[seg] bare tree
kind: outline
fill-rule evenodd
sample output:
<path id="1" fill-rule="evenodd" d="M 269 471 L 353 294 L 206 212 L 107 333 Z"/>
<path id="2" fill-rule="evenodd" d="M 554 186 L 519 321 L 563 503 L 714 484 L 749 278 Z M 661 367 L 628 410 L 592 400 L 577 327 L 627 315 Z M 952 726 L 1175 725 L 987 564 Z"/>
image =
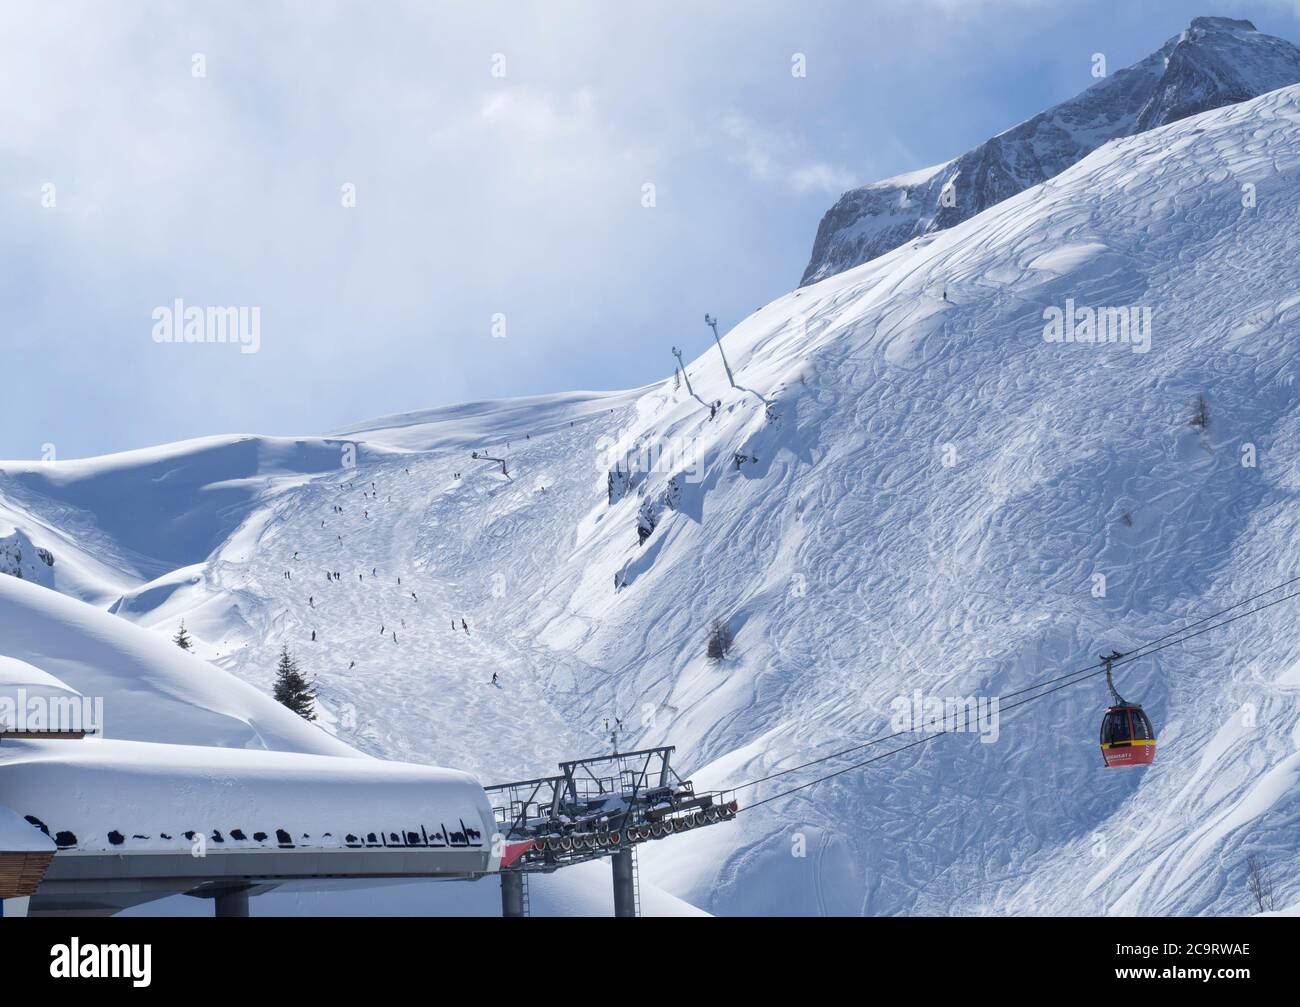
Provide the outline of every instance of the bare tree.
<path id="1" fill-rule="evenodd" d="M 715 618 L 711 624 L 706 651 L 709 659 L 716 662 L 724 659 L 731 651 L 734 641 L 734 637 L 726 620 Z"/>
<path id="2" fill-rule="evenodd" d="M 1271 875 L 1266 861 L 1251 853 L 1247 861 L 1247 875 L 1248 885 L 1258 911 L 1263 912 L 1277 910 L 1277 905 Z"/>

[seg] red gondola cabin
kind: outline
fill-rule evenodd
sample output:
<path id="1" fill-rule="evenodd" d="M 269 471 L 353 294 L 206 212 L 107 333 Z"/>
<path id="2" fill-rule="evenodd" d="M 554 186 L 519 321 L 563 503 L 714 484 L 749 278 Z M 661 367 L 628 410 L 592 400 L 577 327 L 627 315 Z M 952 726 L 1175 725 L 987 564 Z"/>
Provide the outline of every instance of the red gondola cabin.
<path id="1" fill-rule="evenodd" d="M 1109 707 L 1103 721 L 1100 734 L 1101 751 L 1107 768 L 1151 765 L 1154 761 L 1156 750 L 1156 737 L 1150 721 L 1140 705 L 1125 704 Z"/>

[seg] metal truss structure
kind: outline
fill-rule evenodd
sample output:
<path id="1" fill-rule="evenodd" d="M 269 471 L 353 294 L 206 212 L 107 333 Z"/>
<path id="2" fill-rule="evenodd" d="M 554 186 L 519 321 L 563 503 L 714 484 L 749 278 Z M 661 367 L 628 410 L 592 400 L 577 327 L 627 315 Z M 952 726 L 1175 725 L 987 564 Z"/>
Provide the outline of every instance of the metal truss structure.
<path id="1" fill-rule="evenodd" d="M 682 779 L 671 767 L 672 746 L 667 746 L 561 762 L 559 775 L 486 787 L 504 844 L 501 867 L 502 871 L 547 872 L 586 860 L 617 854 L 638 844 L 734 818 L 739 807 L 729 792 L 696 792 L 691 781 Z"/>

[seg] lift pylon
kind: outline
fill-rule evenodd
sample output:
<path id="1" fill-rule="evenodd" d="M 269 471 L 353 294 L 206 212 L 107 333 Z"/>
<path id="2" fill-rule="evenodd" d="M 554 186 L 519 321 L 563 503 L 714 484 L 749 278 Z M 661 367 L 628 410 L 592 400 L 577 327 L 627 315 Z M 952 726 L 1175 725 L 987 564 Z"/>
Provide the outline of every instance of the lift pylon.
<path id="1" fill-rule="evenodd" d="M 682 779 L 671 766 L 672 745 L 622 753 L 615 753 L 560 763 L 560 775 L 485 787 L 494 808 L 502 850 L 502 871 L 550 872 L 575 863 L 619 853 L 635 845 L 734 818 L 739 808 L 731 792 L 696 792 L 691 781 Z"/>

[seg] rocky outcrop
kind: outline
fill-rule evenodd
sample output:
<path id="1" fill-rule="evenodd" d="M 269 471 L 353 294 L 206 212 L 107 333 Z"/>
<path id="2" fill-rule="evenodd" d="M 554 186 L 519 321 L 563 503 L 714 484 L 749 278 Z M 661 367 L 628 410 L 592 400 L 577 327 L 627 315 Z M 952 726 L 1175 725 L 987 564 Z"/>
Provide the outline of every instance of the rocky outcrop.
<path id="1" fill-rule="evenodd" d="M 1016 194 L 1057 175 L 1111 139 L 1141 133 L 1217 107 L 1237 103 L 1300 81 L 1300 48 L 1284 40 L 1258 32 L 1250 21 L 1203 16 L 1147 58 L 1106 78 L 1084 92 L 992 138 L 950 162 L 849 191 L 823 216 L 801 285 L 811 284 L 877 257 L 913 239 L 951 227 Z"/>
<path id="2" fill-rule="evenodd" d="M 54 556 L 49 550 L 35 546 L 26 534 L 15 529 L 10 535 L 0 537 L 0 573 L 52 587 L 53 581 L 52 569 L 55 562 Z"/>

